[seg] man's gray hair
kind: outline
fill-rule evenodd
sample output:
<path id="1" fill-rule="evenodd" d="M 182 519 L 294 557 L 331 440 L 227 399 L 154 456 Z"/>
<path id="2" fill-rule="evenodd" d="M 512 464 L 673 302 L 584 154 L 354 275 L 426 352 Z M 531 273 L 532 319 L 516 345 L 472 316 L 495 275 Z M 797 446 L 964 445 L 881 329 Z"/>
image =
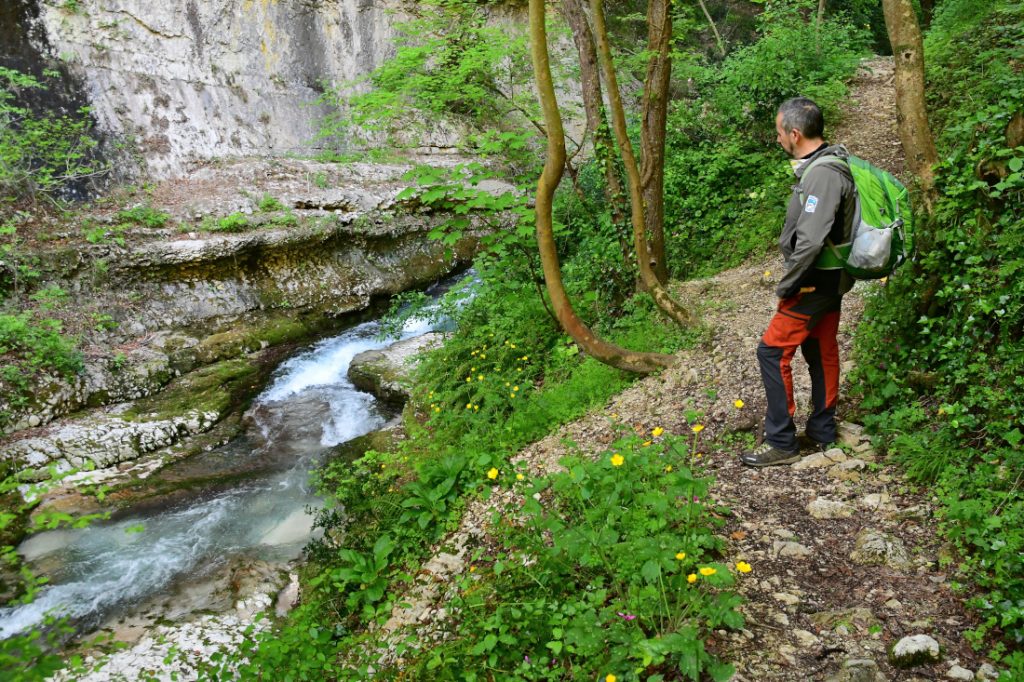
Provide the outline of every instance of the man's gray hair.
<path id="1" fill-rule="evenodd" d="M 800 131 L 805 138 L 816 139 L 823 137 L 824 127 L 824 120 L 820 109 L 814 101 L 804 97 L 796 97 L 787 100 L 780 105 L 778 111 L 781 115 L 781 123 L 784 131 L 789 132 L 795 129 Z"/>

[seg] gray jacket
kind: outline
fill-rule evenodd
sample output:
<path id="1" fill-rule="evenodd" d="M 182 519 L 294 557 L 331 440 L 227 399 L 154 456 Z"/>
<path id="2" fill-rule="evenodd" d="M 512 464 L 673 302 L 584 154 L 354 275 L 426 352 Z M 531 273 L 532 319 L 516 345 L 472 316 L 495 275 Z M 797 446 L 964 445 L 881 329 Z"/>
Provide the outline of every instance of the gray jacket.
<path id="1" fill-rule="evenodd" d="M 805 176 L 804 170 L 816 159 L 825 156 L 849 157 L 849 152 L 841 145 L 823 146 L 801 162 L 795 171 L 798 182 L 793 188 L 779 244 L 785 260 L 785 273 L 778 285 L 776 292 L 779 298 L 788 298 L 797 294 L 802 287 L 814 287 L 818 293 L 829 295 L 843 295 L 853 287 L 854 279 L 841 270 L 817 270 L 815 263 L 829 236 L 836 245 L 847 242 L 852 234 L 855 206 L 855 187 L 848 166 L 832 163 L 818 164 Z"/>

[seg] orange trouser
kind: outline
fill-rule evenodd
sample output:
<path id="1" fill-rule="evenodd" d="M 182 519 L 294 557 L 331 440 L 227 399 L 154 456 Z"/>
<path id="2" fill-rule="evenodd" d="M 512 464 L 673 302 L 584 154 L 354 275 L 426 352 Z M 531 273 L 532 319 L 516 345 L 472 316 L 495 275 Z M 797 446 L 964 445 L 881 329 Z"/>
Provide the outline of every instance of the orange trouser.
<path id="1" fill-rule="evenodd" d="M 796 431 L 793 419 L 796 409 L 793 393 L 791 361 L 799 347 L 810 369 L 812 410 L 806 426 L 806 434 L 817 442 L 826 443 L 836 440 L 835 410 L 839 391 L 839 354 L 837 336 L 842 296 L 810 292 L 780 300 L 777 310 L 761 340 L 757 352 L 767 399 L 765 423 L 765 441 L 776 447 L 789 450 L 797 448 Z"/>

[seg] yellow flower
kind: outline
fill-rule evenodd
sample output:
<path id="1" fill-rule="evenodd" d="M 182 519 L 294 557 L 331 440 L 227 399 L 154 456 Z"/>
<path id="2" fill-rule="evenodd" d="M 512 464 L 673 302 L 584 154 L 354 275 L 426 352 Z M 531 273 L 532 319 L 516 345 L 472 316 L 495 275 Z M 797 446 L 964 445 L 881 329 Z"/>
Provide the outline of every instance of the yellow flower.
<path id="1" fill-rule="evenodd" d="M 687 575 L 687 582 L 691 584 L 695 583 L 697 580 L 697 575 L 692 573 Z"/>
<path id="2" fill-rule="evenodd" d="M 512 389 L 513 391 L 517 391 L 519 390 L 519 386 L 517 385 L 515 386 L 513 386 Z"/>
<path id="3" fill-rule="evenodd" d="M 515 398 L 517 394 L 514 392 L 510 392 L 509 394 L 510 398 Z"/>
<path id="4" fill-rule="evenodd" d="M 473 407 L 474 411 L 478 411 L 479 410 L 479 406 L 478 404 L 474 404 Z"/>
<path id="5" fill-rule="evenodd" d="M 521 473 L 517 473 L 516 478 L 516 480 L 521 481 L 525 479 L 525 476 Z"/>
<path id="6" fill-rule="evenodd" d="M 439 413 L 441 411 L 439 407 L 435 407 L 434 410 L 435 413 Z"/>
<path id="7" fill-rule="evenodd" d="M 472 403 L 467 403 L 466 405 L 466 409 L 471 409 L 472 407 Z"/>
<path id="8" fill-rule="evenodd" d="M 701 432 L 704 428 L 704 426 L 700 424 L 697 424 L 692 427 L 692 432 L 696 434 Z"/>
<path id="9" fill-rule="evenodd" d="M 763 275 L 766 279 L 767 278 L 771 276 L 771 271 L 767 270 L 766 270 Z"/>
<path id="10" fill-rule="evenodd" d="M 511 383 L 509 382 L 505 382 L 505 386 L 507 387 L 511 386 Z"/>
<path id="11" fill-rule="evenodd" d="M 617 677 L 613 674 L 608 674 L 605 679 L 605 682 L 617 682 Z"/>
<path id="12" fill-rule="evenodd" d="M 470 382 L 472 381 L 472 377 L 467 377 L 466 380 L 466 382 Z"/>
<path id="13" fill-rule="evenodd" d="M 685 559 L 686 557 L 686 553 L 684 552 L 680 552 L 676 553 L 675 558 L 680 561 Z"/>
<path id="14" fill-rule="evenodd" d="M 477 379 L 479 380 L 477 381 L 483 381 L 484 379 L 484 375 L 480 374 L 482 375 L 478 375 Z"/>
<path id="15" fill-rule="evenodd" d="M 480 355 L 481 359 L 486 359 L 486 354 L 482 354 Z"/>
<path id="16" fill-rule="evenodd" d="M 610 460 L 612 465 L 618 467 L 616 466 L 621 466 L 624 462 L 624 457 L 618 453 L 614 453 Z"/>
<path id="17" fill-rule="evenodd" d="M 642 443 L 642 446 L 645 447 L 649 446 L 649 445 L 653 442 L 649 440 Z"/>
<path id="18" fill-rule="evenodd" d="M 660 436 L 664 433 L 664 429 L 663 428 L 659 426 L 654 428 L 651 433 L 652 437 L 656 438 Z"/>
<path id="19" fill-rule="evenodd" d="M 476 567 L 477 566 L 473 565 L 469 567 L 469 570 L 471 573 L 476 571 Z"/>
<path id="20" fill-rule="evenodd" d="M 672 465 L 667 465 L 664 469 L 664 470 L 666 473 L 670 473 L 673 469 Z"/>
<path id="21" fill-rule="evenodd" d="M 717 573 L 716 569 L 709 567 L 700 567 L 699 572 L 702 576 L 707 577 L 713 575 Z"/>
<path id="22" fill-rule="evenodd" d="M 487 473 L 487 477 L 492 480 L 494 480 L 498 477 L 499 473 L 498 469 L 492 467 Z"/>
<path id="23" fill-rule="evenodd" d="M 736 563 L 736 570 L 741 573 L 747 573 L 751 572 L 752 568 L 750 564 L 744 561 L 740 561 Z"/>
<path id="24" fill-rule="evenodd" d="M 738 399 L 734 401 L 734 406 L 739 409 L 744 407 L 744 402 L 740 399 Z"/>

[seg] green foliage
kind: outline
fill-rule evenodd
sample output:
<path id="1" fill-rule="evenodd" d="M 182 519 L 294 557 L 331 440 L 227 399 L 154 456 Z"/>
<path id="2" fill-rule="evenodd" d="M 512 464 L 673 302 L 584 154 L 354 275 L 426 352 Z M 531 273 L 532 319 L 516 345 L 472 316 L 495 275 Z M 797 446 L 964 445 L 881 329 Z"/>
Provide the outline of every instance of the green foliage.
<path id="1" fill-rule="evenodd" d="M 726 590 L 735 580 L 720 559 L 721 541 L 712 533 L 721 512 L 707 497 L 711 480 L 696 478 L 690 470 L 687 443 L 674 438 L 652 444 L 633 435 L 621 439 L 596 458 L 564 459 L 565 471 L 534 481 L 512 470 L 495 472 L 495 487 L 516 486 L 527 502 L 523 508 L 497 511 L 492 522 L 500 537 L 499 546 L 476 552 L 472 569 L 462 576 L 448 607 L 460 613 L 448 640 L 418 656 L 418 673 L 423 680 L 489 680 L 485 670 L 502 670 L 504 680 L 592 680 L 613 673 L 619 680 L 650 679 L 729 680 L 734 670 L 705 651 L 704 640 L 714 628 L 742 628 L 744 618 L 735 610 L 741 599 Z"/>
<path id="2" fill-rule="evenodd" d="M 1024 407 L 1024 277 L 1019 276 L 1024 265 L 1024 146 L 1011 146 L 1008 138 L 1010 117 L 1024 110 L 1024 85 L 1017 66 L 1024 60 L 1024 13 L 1018 2 L 977 3 L 949 0 L 939 7 L 926 43 L 926 61 L 932 96 L 932 123 L 941 157 L 937 183 L 941 195 L 930 225 L 931 240 L 911 268 L 891 280 L 886 292 L 871 302 L 858 334 L 859 372 L 857 378 L 862 407 L 871 412 L 864 421 L 887 437 L 889 450 L 916 480 L 932 481 L 943 506 L 943 529 L 961 552 L 962 580 L 978 583 L 984 594 L 972 600 L 984 618 L 974 637 L 981 644 L 987 634 L 1001 632 L 1006 642 L 993 645 L 1012 675 L 1024 676 L 1024 576 L 1019 569 L 1024 543 L 1024 491 L 1021 484 Z"/>
<path id="3" fill-rule="evenodd" d="M 92 124 L 88 108 L 83 108 L 73 115 L 37 114 L 16 103 L 18 93 L 30 90 L 46 90 L 46 85 L 30 75 L 0 66 L 0 205 L 19 200 L 33 200 L 40 196 L 53 197 L 69 183 L 107 172 L 110 166 L 96 158 L 95 151 L 98 143 L 92 136 Z"/>
<path id="4" fill-rule="evenodd" d="M 244 214 L 237 211 L 226 216 L 216 219 L 209 217 L 203 220 L 200 228 L 206 231 L 217 232 L 240 232 L 249 229 L 250 225 L 249 218 Z"/>
<path id="5" fill-rule="evenodd" d="M 348 83 L 328 88 L 320 102 L 337 109 L 322 121 L 318 137 L 336 149 L 347 149 L 367 131 L 385 135 L 391 144 L 415 146 L 420 138 L 439 128 L 468 126 L 467 133 L 485 128 L 516 129 L 524 120 L 521 114 L 536 121 L 540 118 L 531 85 L 532 79 L 525 26 L 494 20 L 488 4 L 461 0 L 430 0 L 408 8 L 412 18 L 395 26 L 398 32 L 395 55 L 370 74 L 364 84 Z M 476 146 L 470 135 L 469 146 Z"/>
<path id="6" fill-rule="evenodd" d="M 665 177 L 665 225 L 669 264 L 678 275 L 688 276 L 704 275 L 738 264 L 751 255 L 764 253 L 775 245 L 793 175 L 784 155 L 775 143 L 774 117 L 779 103 L 795 95 L 811 96 L 822 108 L 829 125 L 838 118 L 838 105 L 845 92 L 844 80 L 852 75 L 864 45 L 863 34 L 840 17 L 826 20 L 818 31 L 793 3 L 784 3 L 758 17 L 760 39 L 733 52 L 717 68 L 682 61 L 676 76 L 691 78 L 696 96 L 672 104 L 668 124 Z"/>
<path id="7" fill-rule="evenodd" d="M 0 394 L 4 394 L 8 409 L 28 404 L 30 381 L 43 372 L 53 372 L 66 378 L 79 373 L 83 366 L 82 357 L 74 339 L 61 335 L 61 322 L 51 319 L 36 319 L 27 311 L 16 315 L 0 314 L 0 373 Z M 10 415 L 0 411 L 0 426 L 5 425 Z"/>
<path id="8" fill-rule="evenodd" d="M 285 209 L 285 207 L 279 200 L 268 193 L 264 193 L 259 202 L 258 205 L 259 210 L 263 212 L 281 211 Z"/>
<path id="9" fill-rule="evenodd" d="M 164 226 L 170 218 L 169 214 L 146 205 L 140 205 L 127 209 L 121 210 L 115 214 L 115 220 L 121 223 L 130 223 L 139 225 L 150 228 L 159 228 Z"/>
<path id="10" fill-rule="evenodd" d="M 18 224 L 28 217 L 25 213 L 17 212 L 11 218 L 0 223 L 0 295 L 6 295 L 10 290 L 16 297 L 21 293 L 22 289 L 36 280 L 41 275 L 38 266 L 38 258 L 26 252 L 17 233 Z"/>

